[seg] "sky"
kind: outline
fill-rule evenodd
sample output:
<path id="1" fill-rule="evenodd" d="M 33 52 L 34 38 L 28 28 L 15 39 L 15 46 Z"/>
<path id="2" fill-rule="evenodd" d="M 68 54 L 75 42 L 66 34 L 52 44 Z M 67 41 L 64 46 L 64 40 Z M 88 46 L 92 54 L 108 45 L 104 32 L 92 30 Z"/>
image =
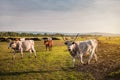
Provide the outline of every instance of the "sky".
<path id="1" fill-rule="evenodd" d="M 0 0 L 0 31 L 27 31 L 46 32 L 56 32 L 75 33 L 82 33 L 97 32 L 116 33 L 120 33 L 120 0 Z"/>

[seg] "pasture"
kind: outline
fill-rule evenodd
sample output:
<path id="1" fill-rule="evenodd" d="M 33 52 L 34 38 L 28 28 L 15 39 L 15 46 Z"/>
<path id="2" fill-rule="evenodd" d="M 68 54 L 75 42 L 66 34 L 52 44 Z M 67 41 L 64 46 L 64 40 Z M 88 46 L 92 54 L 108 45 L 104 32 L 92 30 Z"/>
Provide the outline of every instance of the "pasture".
<path id="1" fill-rule="evenodd" d="M 37 52 L 37 59 L 36 57 L 35 59 L 33 54 L 31 58 L 28 57 L 29 53 L 30 52 L 24 52 L 24 58 L 22 59 L 20 59 L 20 53 L 17 53 L 16 56 L 16 60 L 14 61 L 12 60 L 13 50 L 9 49 L 8 48 L 8 43 L 6 42 L 0 42 L 0 80 L 41 80 L 119 80 L 120 78 L 120 38 L 107 39 L 105 38 L 100 37 L 99 40 L 99 44 L 97 53 L 98 57 L 98 61 L 96 64 L 93 57 L 93 59 L 89 65 L 82 65 L 80 62 L 79 58 L 77 57 L 78 58 L 75 63 L 75 68 L 71 68 L 72 60 L 70 55 L 68 52 L 66 46 L 62 43 L 64 43 L 63 40 L 56 40 L 54 41 L 54 45 L 52 51 L 46 51 L 44 46 L 43 41 L 35 41 L 35 48 Z M 84 55 L 83 60 L 86 61 L 87 57 L 85 56 Z M 85 39 L 79 38 L 79 40 L 83 40 Z"/>

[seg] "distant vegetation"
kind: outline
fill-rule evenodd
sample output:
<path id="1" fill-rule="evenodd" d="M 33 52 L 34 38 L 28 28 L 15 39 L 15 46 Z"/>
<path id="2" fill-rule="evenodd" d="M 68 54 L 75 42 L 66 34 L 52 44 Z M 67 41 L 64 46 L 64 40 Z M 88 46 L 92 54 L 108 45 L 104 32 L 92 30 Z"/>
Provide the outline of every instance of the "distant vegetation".
<path id="1" fill-rule="evenodd" d="M 25 37 L 27 39 L 31 39 L 37 41 L 38 41 L 47 37 L 52 37 L 54 41 L 55 40 L 59 40 L 60 39 L 55 37 L 59 36 L 63 34 L 57 33 L 53 34 L 45 33 L 29 33 L 21 32 L 23 33 L 19 32 L 0 32 L 0 41 L 3 41 L 1 42 L 6 41 L 9 39 L 15 40 L 17 38 Z"/>
<path id="2" fill-rule="evenodd" d="M 0 37 L 35 37 L 42 36 L 46 36 L 50 35 L 50 36 L 57 35 L 55 36 L 60 35 L 58 33 L 54 34 L 49 35 L 51 34 L 46 33 L 42 34 L 43 33 L 29 33 L 21 32 L 23 33 L 19 32 L 0 32 Z"/>
<path id="3" fill-rule="evenodd" d="M 8 41 L 8 39 L 16 40 L 14 39 L 18 38 L 22 38 L 23 37 L 27 39 L 31 39 L 37 41 L 43 40 L 44 39 L 48 37 L 52 37 L 53 40 L 58 40 L 62 39 L 61 36 L 62 35 L 66 37 L 70 37 L 68 38 L 72 39 L 78 34 L 76 33 L 57 33 L 43 32 L 0 32 L 0 42 Z M 119 41 L 120 40 L 120 36 L 117 34 L 115 35 L 114 33 L 113 35 L 109 33 L 88 33 L 84 34 L 79 34 L 79 39 L 82 40 L 90 39 L 94 38 L 98 40 L 104 40 L 105 41 L 110 40 L 114 40 L 115 39 Z M 105 35 L 110 35 L 108 36 Z"/>
<path id="4" fill-rule="evenodd" d="M 34 33 L 30 32 L 0 32 L 0 37 L 36 37 L 49 36 L 59 36 L 63 35 L 68 36 L 74 36 L 78 33 L 46 33 L 48 32 L 44 33 L 40 32 L 41 33 L 36 33 L 32 32 Z M 102 35 L 89 34 L 80 34 L 81 37 L 84 37 L 87 36 L 85 37 L 90 36 L 100 36 Z"/>

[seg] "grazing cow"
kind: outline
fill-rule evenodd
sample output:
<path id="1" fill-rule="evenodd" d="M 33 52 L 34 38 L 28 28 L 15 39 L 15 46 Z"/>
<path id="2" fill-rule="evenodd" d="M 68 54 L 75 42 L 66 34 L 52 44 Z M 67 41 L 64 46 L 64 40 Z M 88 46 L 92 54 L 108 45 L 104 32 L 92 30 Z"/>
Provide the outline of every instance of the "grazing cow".
<path id="1" fill-rule="evenodd" d="M 46 52 L 48 49 L 49 51 L 52 50 L 53 42 L 52 38 L 48 38 L 44 40 L 44 44 L 46 48 Z"/>
<path id="2" fill-rule="evenodd" d="M 13 59 L 15 59 L 15 56 L 16 52 L 20 51 L 21 55 L 21 58 L 23 58 L 23 51 L 29 51 L 30 53 L 31 54 L 33 51 L 36 58 L 36 50 L 34 48 L 34 41 L 32 40 L 23 40 L 21 41 L 17 40 L 15 41 L 10 41 L 9 44 L 8 48 L 12 48 L 14 51 Z M 28 56 L 30 57 L 30 55 Z"/>
<path id="3" fill-rule="evenodd" d="M 97 61 L 97 56 L 95 52 L 97 47 L 98 43 L 96 39 L 90 39 L 92 40 L 80 41 L 75 42 L 73 41 L 67 40 L 65 41 L 65 45 L 67 45 L 68 50 L 72 57 L 72 66 L 74 67 L 75 60 L 75 56 L 78 54 L 79 54 L 81 63 L 84 64 L 83 59 L 82 60 L 83 55 L 85 55 L 89 53 L 90 55 L 87 63 L 89 64 L 93 56 L 94 56 L 96 61 Z"/>

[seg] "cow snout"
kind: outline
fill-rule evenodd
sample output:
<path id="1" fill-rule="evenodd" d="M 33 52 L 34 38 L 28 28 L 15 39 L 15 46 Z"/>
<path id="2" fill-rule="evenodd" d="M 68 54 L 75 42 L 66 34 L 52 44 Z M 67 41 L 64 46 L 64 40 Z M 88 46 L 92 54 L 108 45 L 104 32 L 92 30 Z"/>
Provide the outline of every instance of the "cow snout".
<path id="1" fill-rule="evenodd" d="M 68 49 L 68 51 L 71 51 L 71 49 Z"/>

